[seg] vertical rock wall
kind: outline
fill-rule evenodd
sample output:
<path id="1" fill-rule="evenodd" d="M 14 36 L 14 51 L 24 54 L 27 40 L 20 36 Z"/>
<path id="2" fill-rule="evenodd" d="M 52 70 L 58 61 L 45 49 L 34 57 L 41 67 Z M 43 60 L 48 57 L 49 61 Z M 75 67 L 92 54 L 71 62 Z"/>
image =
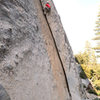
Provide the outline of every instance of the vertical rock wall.
<path id="1" fill-rule="evenodd" d="M 79 84 L 80 84 L 78 75 L 77 74 L 76 67 L 73 56 L 71 48 L 67 39 L 58 15 L 55 8 L 53 4 L 53 2 L 51 2 L 52 7 L 50 15 L 44 16 L 41 3 L 43 4 L 47 1 L 33 0 L 0 0 L 0 100 L 81 100 L 81 96 L 79 90 Z"/>
<path id="2" fill-rule="evenodd" d="M 57 12 L 53 2 L 54 1 L 50 0 L 49 1 L 51 5 L 51 12 L 49 13 L 45 16 L 47 21 L 53 37 L 56 45 L 57 51 L 59 54 L 62 64 L 62 66 L 64 69 L 67 80 L 68 85 L 70 94 L 72 99 L 73 100 L 79 100 L 84 99 L 86 98 L 85 91 L 83 89 L 79 75 L 78 70 L 78 68 L 75 61 L 71 47 L 67 38 L 66 34 L 64 30 L 61 22 L 60 17 Z M 43 8 L 47 0 L 41 0 L 42 6 Z"/>

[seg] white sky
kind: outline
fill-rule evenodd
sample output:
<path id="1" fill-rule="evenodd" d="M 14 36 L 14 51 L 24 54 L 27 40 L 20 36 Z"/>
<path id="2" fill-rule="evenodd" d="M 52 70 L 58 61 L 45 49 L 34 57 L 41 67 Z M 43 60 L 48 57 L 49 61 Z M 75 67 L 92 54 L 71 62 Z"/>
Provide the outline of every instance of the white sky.
<path id="1" fill-rule="evenodd" d="M 79 52 L 80 51 L 82 51 L 85 45 L 85 41 L 87 40 L 91 40 L 93 38 L 94 34 L 95 22 L 97 19 L 98 12 L 99 10 L 100 0 L 53 0 L 57 9 L 58 12 L 60 16 L 65 30 L 69 41 L 74 53 L 75 54 Z"/>

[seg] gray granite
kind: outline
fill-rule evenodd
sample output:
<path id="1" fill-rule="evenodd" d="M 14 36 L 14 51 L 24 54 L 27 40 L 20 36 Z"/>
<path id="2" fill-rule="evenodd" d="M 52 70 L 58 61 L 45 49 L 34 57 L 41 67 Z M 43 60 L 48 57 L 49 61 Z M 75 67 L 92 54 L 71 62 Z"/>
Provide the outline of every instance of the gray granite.
<path id="1" fill-rule="evenodd" d="M 3 97 L 8 99 L 2 99 L 2 94 L 0 94 L 0 99 L 1 100 L 55 100 L 80 100 L 83 98 L 82 94 L 82 90 L 80 87 L 81 82 L 80 81 L 77 70 L 72 51 L 69 43 L 63 28 L 57 12 L 53 3 L 54 2 L 51 2 L 52 8 L 50 13 L 46 16 L 44 16 L 41 3 L 40 4 L 40 0 L 0 0 L 0 84 L 6 89 L 4 89 L 1 87 L 0 93 L 1 93 L 2 89 L 4 90 L 3 95 Z M 46 1 L 47 0 L 41 0 L 42 4 L 44 5 Z"/>

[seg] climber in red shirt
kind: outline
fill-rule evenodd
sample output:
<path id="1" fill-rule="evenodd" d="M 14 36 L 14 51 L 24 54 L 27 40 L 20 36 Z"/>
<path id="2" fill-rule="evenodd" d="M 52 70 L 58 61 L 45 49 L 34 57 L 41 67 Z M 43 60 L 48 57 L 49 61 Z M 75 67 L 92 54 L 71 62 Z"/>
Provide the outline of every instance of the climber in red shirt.
<path id="1" fill-rule="evenodd" d="M 46 4 L 46 7 L 51 8 L 50 4 L 49 3 L 48 1 Z"/>
<path id="2" fill-rule="evenodd" d="M 48 1 L 47 2 L 45 5 L 44 10 L 44 14 L 46 14 L 50 12 L 51 8 L 51 7 Z"/>

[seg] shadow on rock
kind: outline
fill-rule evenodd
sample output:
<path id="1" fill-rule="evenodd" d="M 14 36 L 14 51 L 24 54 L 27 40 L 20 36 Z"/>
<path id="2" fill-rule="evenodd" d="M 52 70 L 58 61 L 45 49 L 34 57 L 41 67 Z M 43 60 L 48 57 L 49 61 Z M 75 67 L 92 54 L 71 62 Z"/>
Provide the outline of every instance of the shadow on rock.
<path id="1" fill-rule="evenodd" d="M 0 100 L 11 100 L 10 97 L 3 86 L 1 84 L 0 86 Z"/>

